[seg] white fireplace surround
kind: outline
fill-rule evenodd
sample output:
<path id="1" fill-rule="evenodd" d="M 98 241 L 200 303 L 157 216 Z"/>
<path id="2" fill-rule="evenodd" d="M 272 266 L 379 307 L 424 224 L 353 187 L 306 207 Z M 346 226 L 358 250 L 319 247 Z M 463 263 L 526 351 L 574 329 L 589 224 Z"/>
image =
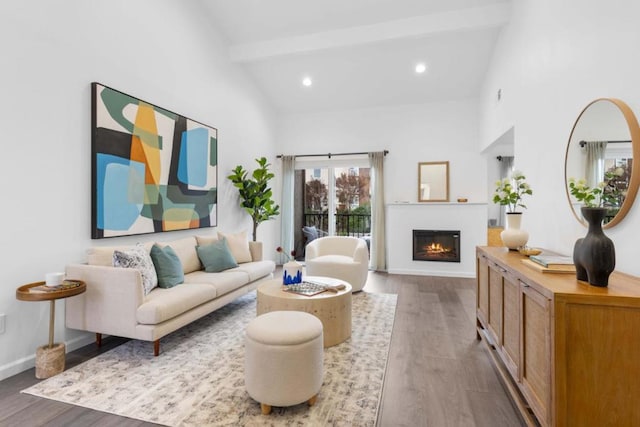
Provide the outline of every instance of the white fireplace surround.
<path id="1" fill-rule="evenodd" d="M 488 216 L 486 203 L 430 203 L 391 203 L 386 206 L 386 231 L 388 272 L 392 274 L 420 275 L 473 278 L 476 274 L 475 263 L 475 246 L 487 244 L 487 226 Z M 413 229 L 454 230 L 460 230 L 460 263 L 431 261 L 412 261 Z"/>

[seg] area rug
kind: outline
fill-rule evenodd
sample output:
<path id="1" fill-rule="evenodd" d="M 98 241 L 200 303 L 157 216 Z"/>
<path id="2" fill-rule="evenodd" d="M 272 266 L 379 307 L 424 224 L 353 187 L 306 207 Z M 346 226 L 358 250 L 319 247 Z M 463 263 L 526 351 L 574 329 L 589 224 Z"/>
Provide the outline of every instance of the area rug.
<path id="1" fill-rule="evenodd" d="M 316 404 L 312 407 L 303 404 L 285 408 L 275 408 L 269 416 L 262 415 L 259 404 L 251 399 L 245 390 L 243 374 L 244 352 L 243 336 L 246 325 L 255 317 L 256 309 L 255 293 L 244 296 L 226 306 L 162 339 L 160 357 L 153 357 L 151 343 L 133 340 L 22 391 L 29 394 L 136 419 L 171 426 L 257 426 L 261 425 L 306 426 L 374 426 L 382 387 L 396 305 L 396 295 L 360 292 L 352 296 L 352 337 L 343 343 L 324 350 L 324 381 Z"/>

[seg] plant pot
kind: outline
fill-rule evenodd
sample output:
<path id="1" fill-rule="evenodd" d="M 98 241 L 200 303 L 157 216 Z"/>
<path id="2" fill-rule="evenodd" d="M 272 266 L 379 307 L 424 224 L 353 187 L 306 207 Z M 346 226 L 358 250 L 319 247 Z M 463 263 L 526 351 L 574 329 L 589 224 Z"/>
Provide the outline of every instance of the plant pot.
<path id="1" fill-rule="evenodd" d="M 596 208 L 582 207 L 581 211 L 583 218 L 588 222 L 588 228 L 587 235 L 583 238 L 577 240 L 574 246 L 573 258 L 576 269 L 576 276 L 578 280 L 585 281 L 592 285 L 600 287 L 604 287 L 608 286 L 608 279 L 615 267 L 615 248 L 612 240 L 605 235 L 602 228 L 602 223 L 607 211 L 605 208 Z"/>
<path id="2" fill-rule="evenodd" d="M 507 213 L 506 218 L 507 228 L 501 232 L 500 236 L 504 245 L 511 250 L 518 250 L 519 247 L 525 246 L 528 240 L 529 236 L 528 232 L 520 229 L 522 214 L 521 212 L 515 212 L 513 213 Z"/>
<path id="3" fill-rule="evenodd" d="M 302 264 L 295 261 L 289 261 L 283 265 L 283 285 L 297 284 L 302 282 Z"/>

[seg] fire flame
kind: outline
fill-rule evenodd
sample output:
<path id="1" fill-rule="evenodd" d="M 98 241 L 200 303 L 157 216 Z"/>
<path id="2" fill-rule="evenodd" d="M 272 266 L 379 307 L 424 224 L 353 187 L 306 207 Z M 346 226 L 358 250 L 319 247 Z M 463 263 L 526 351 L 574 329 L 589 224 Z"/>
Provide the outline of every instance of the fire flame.
<path id="1" fill-rule="evenodd" d="M 425 246 L 424 248 L 427 252 L 434 253 L 438 253 L 447 252 L 448 250 L 443 247 L 440 243 L 432 243 L 430 244 Z"/>

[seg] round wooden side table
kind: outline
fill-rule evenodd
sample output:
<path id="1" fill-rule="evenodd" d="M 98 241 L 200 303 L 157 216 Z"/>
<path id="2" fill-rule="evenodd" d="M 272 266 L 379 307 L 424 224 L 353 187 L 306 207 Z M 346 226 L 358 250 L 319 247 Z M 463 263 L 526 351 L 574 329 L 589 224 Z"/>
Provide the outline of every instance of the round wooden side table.
<path id="1" fill-rule="evenodd" d="M 311 296 L 306 296 L 283 291 L 282 279 L 273 279 L 262 283 L 257 289 L 257 315 L 280 310 L 303 311 L 314 315 L 320 319 L 323 325 L 323 336 L 325 348 L 339 344 L 351 337 L 352 325 L 352 289 L 351 285 L 339 279 L 316 276 L 308 276 L 303 279 L 318 282 L 329 285 L 345 285 L 344 289 L 337 292 L 325 292 Z"/>
<path id="2" fill-rule="evenodd" d="M 16 299 L 24 301 L 50 301 L 49 336 L 49 343 L 37 348 L 36 355 L 36 378 L 41 379 L 48 378 L 64 371 L 65 363 L 65 343 L 54 343 L 55 300 L 74 296 L 80 294 L 86 291 L 86 286 L 85 282 L 77 280 L 68 280 L 64 282 L 75 282 L 80 285 L 74 287 L 65 289 L 41 288 L 45 285 L 45 281 L 31 283 L 18 287 L 16 291 Z M 46 289 L 38 292 L 37 289 Z"/>

